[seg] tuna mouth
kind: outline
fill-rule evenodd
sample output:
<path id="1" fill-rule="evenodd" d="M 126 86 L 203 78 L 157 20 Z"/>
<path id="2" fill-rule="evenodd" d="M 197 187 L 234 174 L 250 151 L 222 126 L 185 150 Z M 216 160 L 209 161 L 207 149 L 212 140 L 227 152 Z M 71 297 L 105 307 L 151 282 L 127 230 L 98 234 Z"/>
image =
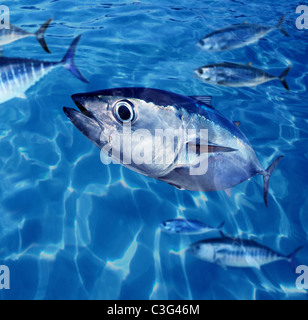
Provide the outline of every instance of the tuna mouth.
<path id="1" fill-rule="evenodd" d="M 98 120 L 91 111 L 86 108 L 84 101 L 85 101 L 82 95 L 78 94 L 75 94 L 71 96 L 71 97 L 75 104 L 81 112 L 71 108 L 64 107 L 63 110 L 66 115 L 80 131 L 79 124 L 81 123 L 79 123 L 82 118 L 82 124 L 90 123 L 94 124 L 100 127 L 99 121 Z M 78 119 L 78 121 L 75 120 Z"/>
<path id="2" fill-rule="evenodd" d="M 84 122 L 88 122 L 94 123 L 99 126 L 100 126 L 99 120 L 96 118 L 92 111 L 87 108 L 86 107 L 85 100 L 82 94 L 75 94 L 71 96 L 71 97 L 77 107 L 80 111 L 80 112 L 74 109 L 70 108 L 64 107 L 64 112 L 67 116 L 73 123 L 79 129 L 74 120 L 76 117 L 83 118 Z M 89 119 L 86 121 L 86 117 L 87 118 Z"/>
<path id="3" fill-rule="evenodd" d="M 75 104 L 77 106 L 81 113 L 90 118 L 94 118 L 93 114 L 89 111 L 86 108 L 83 103 L 83 99 L 77 94 L 75 94 L 71 96 L 71 97 Z"/>
<path id="4" fill-rule="evenodd" d="M 101 128 L 98 121 L 93 115 L 93 114 L 82 107 L 83 108 L 80 112 L 72 108 L 64 107 L 63 106 L 63 110 L 65 114 L 76 127 L 83 133 L 86 131 L 84 129 L 88 126 L 94 126 L 101 130 Z"/>
<path id="5" fill-rule="evenodd" d="M 86 108 L 84 103 L 82 97 L 73 94 L 72 98 L 74 102 L 80 111 L 76 110 L 72 108 L 64 107 L 63 110 L 65 114 L 79 131 L 85 135 L 88 139 L 94 143 L 97 147 L 102 148 L 104 142 L 101 138 L 102 131 L 102 127 L 100 123 L 97 118 L 93 114 L 93 113 Z"/>

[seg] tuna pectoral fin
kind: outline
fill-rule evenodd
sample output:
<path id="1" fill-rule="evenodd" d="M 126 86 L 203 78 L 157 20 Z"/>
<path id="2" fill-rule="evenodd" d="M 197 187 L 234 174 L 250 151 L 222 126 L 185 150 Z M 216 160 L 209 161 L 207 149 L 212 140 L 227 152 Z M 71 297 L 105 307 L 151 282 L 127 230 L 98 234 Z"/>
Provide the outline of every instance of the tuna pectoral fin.
<path id="1" fill-rule="evenodd" d="M 190 149 L 196 150 L 196 152 L 200 154 L 205 153 L 211 153 L 226 152 L 230 152 L 237 151 L 237 149 L 233 149 L 233 148 L 215 145 L 204 145 L 200 144 L 197 142 L 196 144 L 192 142 L 189 142 L 188 145 Z"/>
<path id="2" fill-rule="evenodd" d="M 286 78 L 287 75 L 292 67 L 293 66 L 289 66 L 288 68 L 283 71 L 283 72 L 279 77 L 279 79 L 284 87 L 289 91 L 289 88 L 285 78 Z"/>
<path id="3" fill-rule="evenodd" d="M 264 199 L 266 207 L 268 207 L 268 200 L 269 184 L 270 178 L 274 170 L 280 161 L 283 157 L 284 156 L 279 156 L 279 157 L 275 159 L 273 163 L 261 174 L 263 174 L 264 188 Z"/>
<path id="4" fill-rule="evenodd" d="M 231 197 L 231 188 L 227 188 L 229 189 L 224 189 L 224 191 L 229 198 Z"/>
<path id="5" fill-rule="evenodd" d="M 35 35 L 38 41 L 43 48 L 47 53 L 50 53 L 49 49 L 45 41 L 44 36 L 46 30 L 50 24 L 53 19 L 54 18 L 51 18 L 43 24 L 39 30 L 35 32 Z"/>
<path id="6" fill-rule="evenodd" d="M 286 36 L 289 37 L 289 35 L 286 31 L 282 26 L 285 18 L 285 15 L 283 15 L 280 19 L 277 26 L 277 29 Z"/>
<path id="7" fill-rule="evenodd" d="M 167 182 L 168 184 L 174 187 L 179 190 L 186 190 L 184 188 L 178 185 L 171 183 Z"/>
<path id="8" fill-rule="evenodd" d="M 216 258 L 214 262 L 218 265 L 225 271 L 227 270 L 227 266 L 225 265 L 223 260 L 218 258 Z"/>
<path id="9" fill-rule="evenodd" d="M 76 51 L 77 45 L 80 39 L 81 35 L 80 35 L 74 39 L 65 56 L 64 57 L 61 62 L 64 66 L 67 69 L 76 77 L 80 80 L 86 83 L 88 83 L 88 81 L 80 72 L 75 64 L 74 59 L 74 58 Z"/>

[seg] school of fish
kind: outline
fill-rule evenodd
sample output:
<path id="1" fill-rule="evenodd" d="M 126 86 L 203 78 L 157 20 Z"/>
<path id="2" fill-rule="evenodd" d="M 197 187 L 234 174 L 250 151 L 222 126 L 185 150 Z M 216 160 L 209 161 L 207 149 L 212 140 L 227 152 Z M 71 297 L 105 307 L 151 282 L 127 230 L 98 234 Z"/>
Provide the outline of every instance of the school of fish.
<path id="1" fill-rule="evenodd" d="M 111 159 L 138 173 L 167 183 L 179 189 L 209 192 L 223 190 L 229 193 L 231 188 L 257 175 L 263 176 L 265 205 L 268 206 L 269 183 L 272 174 L 283 156 L 278 156 L 267 169 L 263 169 L 249 141 L 239 127 L 240 121 L 230 121 L 212 106 L 212 96 L 186 96 L 158 89 L 138 87 L 101 89 L 93 92 L 73 94 L 72 99 L 80 111 L 67 107 L 63 108 L 65 114 L 78 130 Z M 225 236 L 222 230 L 224 222 L 214 228 L 199 220 L 178 218 L 164 221 L 160 226 L 162 231 L 169 234 L 188 235 L 197 235 L 218 232 L 222 237 L 202 240 L 191 244 L 186 251 L 199 259 L 225 267 L 260 267 L 266 264 L 282 260 L 294 264 L 294 260 L 299 248 L 289 255 L 283 255 L 253 241 Z M 74 39 L 62 60 L 58 61 L 36 60 L 21 58 L 0 57 L 0 104 L 17 97 L 24 98 L 26 91 L 55 68 L 64 67 L 82 82 L 88 82 L 75 65 L 74 58 L 81 35 Z M 251 65 L 231 62 L 220 62 L 205 65 L 194 70 L 195 76 L 207 84 L 231 87 L 255 87 L 268 81 L 279 80 L 288 91 L 290 89 L 285 79 L 292 66 L 287 67 L 278 77 Z M 285 36 L 289 36 L 282 26 L 285 18 L 283 15 L 277 25 L 272 27 L 246 23 L 231 26 L 209 33 L 198 42 L 198 46 L 205 52 L 217 52 L 238 49 L 256 42 L 275 30 L 281 31 Z M 0 52 L 2 47 L 24 38 L 35 37 L 45 51 L 51 53 L 43 36 L 53 19 L 49 19 L 34 34 L 13 25 L 9 28 L 0 30 Z M 127 136 L 124 130 L 125 125 L 131 129 L 130 150 L 142 150 L 144 154 L 150 155 L 145 163 L 137 160 L 130 153 L 130 161 L 127 161 L 127 154 L 123 151 Z M 170 130 L 178 134 L 176 143 L 169 143 L 166 139 L 152 140 L 158 130 Z M 202 174 L 190 174 L 197 166 L 207 168 Z M 137 133 L 145 129 L 148 133 L 141 140 Z M 207 139 L 200 135 L 201 130 L 207 130 Z"/>

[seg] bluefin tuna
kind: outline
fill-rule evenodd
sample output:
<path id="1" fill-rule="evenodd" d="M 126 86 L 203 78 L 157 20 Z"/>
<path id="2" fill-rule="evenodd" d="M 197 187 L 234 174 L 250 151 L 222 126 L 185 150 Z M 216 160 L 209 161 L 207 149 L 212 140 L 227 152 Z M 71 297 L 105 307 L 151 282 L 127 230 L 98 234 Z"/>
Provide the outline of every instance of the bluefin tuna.
<path id="1" fill-rule="evenodd" d="M 270 249 L 251 240 L 238 240 L 230 238 L 219 238 L 217 239 L 209 239 L 200 241 L 193 244 L 187 249 L 187 252 L 200 259 L 208 262 L 218 264 L 225 268 L 226 267 L 242 267 L 259 268 L 264 265 L 278 261 L 284 260 L 288 262 L 294 267 L 294 262 L 295 256 L 302 247 L 298 248 L 291 254 L 287 256 L 282 255 Z"/>
<path id="2" fill-rule="evenodd" d="M 284 21 L 285 16 L 283 15 L 276 26 L 272 27 L 264 26 L 256 24 L 242 23 L 244 24 L 233 25 L 210 33 L 204 37 L 198 42 L 198 46 L 203 50 L 211 52 L 214 52 L 231 50 L 245 46 L 256 42 L 260 39 L 264 37 L 271 32 L 278 29 L 280 31 L 286 36 L 289 36 L 287 32 L 283 29 L 282 25 Z"/>
<path id="3" fill-rule="evenodd" d="M 14 25 L 10 24 L 8 28 L 1 28 L 0 31 L 0 50 L 2 46 L 3 46 L 24 38 L 33 37 L 35 37 L 42 47 L 47 53 L 50 53 L 49 49 L 44 38 L 44 35 L 46 30 L 50 24 L 53 19 L 52 18 L 47 21 L 34 33 L 29 32 L 22 29 Z"/>
<path id="4" fill-rule="evenodd" d="M 211 97 L 201 96 L 185 96 L 163 90 L 147 88 L 115 88 L 87 93 L 75 94 L 71 97 L 81 112 L 71 108 L 64 107 L 65 114 L 77 128 L 93 143 L 106 154 L 124 166 L 138 173 L 166 182 L 179 189 L 208 192 L 229 189 L 256 175 L 262 175 L 264 183 L 264 202 L 268 205 L 269 180 L 282 156 L 278 157 L 268 168 L 264 170 L 247 138 L 235 123 L 227 119 L 210 105 Z M 153 140 L 159 130 L 165 129 L 191 131 L 189 135 L 176 138 L 174 144 L 166 142 L 166 139 Z M 126 160 L 124 156 L 127 145 L 124 141 L 128 136 L 124 133 L 124 125 L 128 125 L 134 137 L 131 141 L 132 158 L 130 162 Z M 134 160 L 135 153 L 139 153 L 140 149 L 144 153 L 152 155 L 150 161 L 144 161 Z M 207 170 L 201 174 L 191 174 L 196 166 L 204 168 L 205 163 Z M 141 139 L 135 139 L 134 133 L 140 133 L 140 129 L 149 133 Z M 199 139 L 201 130 L 208 131 L 208 139 Z M 165 157 L 172 161 L 156 161 Z"/>
<path id="5" fill-rule="evenodd" d="M 199 220 L 183 219 L 171 219 L 173 220 L 168 220 L 161 223 L 160 226 L 161 230 L 162 230 L 167 233 L 174 234 L 192 235 L 208 233 L 208 232 L 217 231 L 221 233 L 222 234 L 221 230 L 224 224 L 224 222 L 215 228 L 208 225 Z"/>
<path id="6" fill-rule="evenodd" d="M 25 97 L 24 93 L 37 82 L 55 68 L 62 66 L 64 67 L 80 80 L 87 83 L 88 82 L 82 75 L 75 65 L 74 60 L 75 53 L 80 37 L 79 35 L 72 43 L 64 58 L 60 61 L 56 62 L 52 62 L 28 59 L 18 58 L 0 57 L 0 104 L 15 97 Z"/>
<path id="7" fill-rule="evenodd" d="M 284 70 L 280 76 L 274 76 L 258 68 L 254 67 L 250 64 L 241 64 L 226 62 L 222 63 L 206 65 L 195 70 L 194 72 L 197 77 L 201 80 L 206 83 L 228 87 L 255 87 L 266 82 L 274 80 L 279 80 L 285 88 L 289 91 L 288 85 L 286 81 L 286 77 L 290 70 L 291 66 Z"/>

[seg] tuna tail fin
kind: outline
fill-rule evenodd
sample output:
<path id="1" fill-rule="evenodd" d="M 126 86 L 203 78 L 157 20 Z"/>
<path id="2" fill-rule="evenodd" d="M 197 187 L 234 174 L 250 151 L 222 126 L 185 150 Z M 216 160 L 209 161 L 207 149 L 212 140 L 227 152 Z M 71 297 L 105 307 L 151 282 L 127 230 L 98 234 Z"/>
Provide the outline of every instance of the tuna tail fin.
<path id="1" fill-rule="evenodd" d="M 284 70 L 282 74 L 278 77 L 282 84 L 286 89 L 287 90 L 289 91 L 289 88 L 285 78 L 286 78 L 287 75 L 292 67 L 293 66 L 290 66 Z"/>
<path id="2" fill-rule="evenodd" d="M 54 18 L 51 18 L 42 25 L 39 30 L 38 30 L 34 33 L 38 41 L 42 47 L 47 53 L 51 53 L 46 43 L 44 36 L 46 30 L 50 24 L 53 19 Z"/>
<path id="3" fill-rule="evenodd" d="M 82 81 L 86 83 L 90 83 L 89 82 L 80 72 L 75 64 L 74 59 L 76 51 L 77 45 L 81 37 L 81 35 L 80 35 L 74 39 L 67 52 L 63 58 L 60 63 L 62 63 L 64 67 L 68 70 L 77 78 Z"/>
<path id="4" fill-rule="evenodd" d="M 269 184 L 270 178 L 274 170 L 280 161 L 283 157 L 284 156 L 279 156 L 279 157 L 275 159 L 273 163 L 264 171 L 263 172 L 264 190 L 264 199 L 266 207 L 268 207 L 268 200 Z"/>
<path id="5" fill-rule="evenodd" d="M 303 249 L 303 246 L 302 246 L 298 248 L 292 253 L 288 256 L 287 257 L 288 261 L 290 264 L 293 270 L 295 270 L 295 258 L 298 252 Z"/>
<path id="6" fill-rule="evenodd" d="M 285 15 L 283 15 L 280 19 L 277 26 L 277 29 L 286 36 L 289 37 L 289 35 L 286 31 L 282 26 L 284 22 L 285 18 Z"/>
<path id="7" fill-rule="evenodd" d="M 293 66 L 289 66 L 288 68 L 283 71 L 283 72 L 278 78 L 281 82 L 284 87 L 289 91 L 290 91 L 289 87 L 286 80 L 286 76 L 287 76 L 292 67 Z"/>
<path id="8" fill-rule="evenodd" d="M 225 236 L 222 230 L 221 230 L 224 225 L 225 225 L 225 221 L 224 221 L 219 225 L 218 224 L 217 228 L 221 236 L 224 238 Z"/>

